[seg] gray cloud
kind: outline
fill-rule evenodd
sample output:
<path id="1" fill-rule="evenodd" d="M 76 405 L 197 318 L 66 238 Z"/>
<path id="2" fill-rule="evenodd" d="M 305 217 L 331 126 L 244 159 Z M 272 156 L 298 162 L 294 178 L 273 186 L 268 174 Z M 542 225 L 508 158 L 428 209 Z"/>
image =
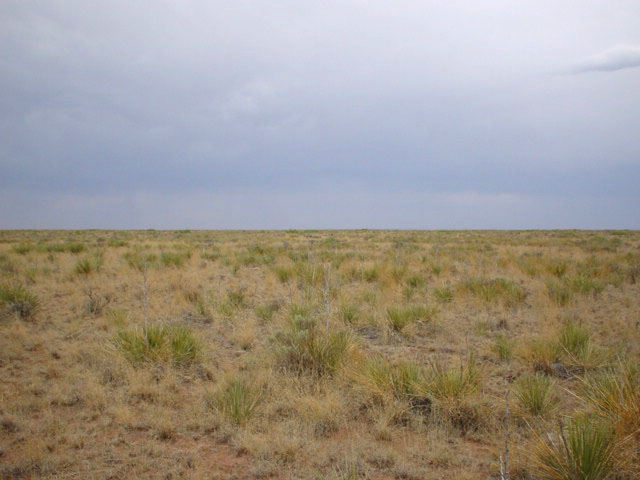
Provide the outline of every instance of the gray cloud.
<path id="1" fill-rule="evenodd" d="M 640 45 L 639 12 L 634 2 L 567 4 L 549 1 L 508 2 L 503 0 L 440 2 L 329 1 L 307 6 L 291 0 L 273 3 L 142 0 L 134 3 L 117 0 L 95 4 L 74 0 L 30 2 L 6 0 L 0 18 L 0 227 L 88 225 L 99 218 L 113 226 L 152 225 L 166 217 L 151 211 L 174 212 L 171 225 L 180 226 L 180 214 L 197 226 L 280 227 L 304 224 L 376 226 L 376 211 L 381 227 L 408 226 L 427 209 L 449 202 L 448 215 L 414 225 L 469 225 L 467 213 L 475 204 L 487 205 L 487 211 L 475 209 L 477 225 L 505 226 L 557 224 L 560 217 L 570 225 L 599 227 L 614 218 L 623 225 L 639 226 L 637 181 L 640 177 L 640 69 L 626 69 L 618 75 L 546 75 L 611 44 Z M 508 214 L 515 198 L 523 202 L 523 216 Z M 238 214 L 232 219 L 212 207 L 214 203 Z M 272 205 L 271 214 L 251 216 L 264 205 Z M 323 213 L 322 204 L 333 205 L 330 215 Z M 394 208 L 403 210 L 403 219 L 393 215 Z M 593 205 L 608 205 L 609 214 Z M 557 218 L 552 205 L 565 213 Z"/>
<path id="2" fill-rule="evenodd" d="M 640 66 L 640 45 L 618 45 L 591 56 L 575 64 L 572 70 L 575 73 L 581 73 L 597 71 L 613 71 L 638 67 Z"/>

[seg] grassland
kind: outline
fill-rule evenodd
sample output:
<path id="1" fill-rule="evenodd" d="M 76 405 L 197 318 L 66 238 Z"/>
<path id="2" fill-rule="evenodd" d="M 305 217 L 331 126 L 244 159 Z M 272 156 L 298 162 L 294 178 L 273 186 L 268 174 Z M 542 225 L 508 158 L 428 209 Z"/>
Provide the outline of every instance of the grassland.
<path id="1" fill-rule="evenodd" d="M 640 479 L 640 232 L 528 231 L 508 232 L 318 231 L 241 232 L 169 231 L 4 231 L 0 233 L 0 478 L 34 478 L 455 479 L 502 478 L 525 479 Z"/>

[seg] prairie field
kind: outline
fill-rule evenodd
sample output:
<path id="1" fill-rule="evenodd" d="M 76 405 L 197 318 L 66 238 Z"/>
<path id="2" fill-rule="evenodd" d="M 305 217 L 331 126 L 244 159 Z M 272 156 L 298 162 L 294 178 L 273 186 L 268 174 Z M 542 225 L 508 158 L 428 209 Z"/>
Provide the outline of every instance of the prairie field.
<path id="1" fill-rule="evenodd" d="M 640 471 L 640 231 L 297 231 L 0 231 L 0 478 L 113 479 L 559 479 L 639 479 Z"/>

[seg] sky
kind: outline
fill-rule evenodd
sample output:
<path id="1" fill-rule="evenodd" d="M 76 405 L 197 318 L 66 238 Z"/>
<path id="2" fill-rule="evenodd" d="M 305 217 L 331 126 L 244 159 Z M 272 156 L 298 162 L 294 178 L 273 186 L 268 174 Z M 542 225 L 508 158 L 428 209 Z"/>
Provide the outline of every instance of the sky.
<path id="1" fill-rule="evenodd" d="M 286 228 L 515 229 L 543 228 L 640 229 L 640 2 L 573 0 L 432 1 L 326 0 L 321 2 L 233 0 L 39 1 L 3 0 L 0 9 L 0 229 L 31 228 L 281 229 Z"/>

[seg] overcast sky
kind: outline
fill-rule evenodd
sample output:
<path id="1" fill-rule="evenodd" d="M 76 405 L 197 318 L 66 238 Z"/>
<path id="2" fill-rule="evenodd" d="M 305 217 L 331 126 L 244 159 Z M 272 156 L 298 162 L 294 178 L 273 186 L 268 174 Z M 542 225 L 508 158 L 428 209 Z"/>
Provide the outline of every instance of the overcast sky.
<path id="1" fill-rule="evenodd" d="M 636 0 L 427 1 L 327 0 L 321 2 L 275 1 L 104 0 L 100 2 L 3 0 L 0 9 L 0 228 L 640 228 L 640 3 Z"/>

